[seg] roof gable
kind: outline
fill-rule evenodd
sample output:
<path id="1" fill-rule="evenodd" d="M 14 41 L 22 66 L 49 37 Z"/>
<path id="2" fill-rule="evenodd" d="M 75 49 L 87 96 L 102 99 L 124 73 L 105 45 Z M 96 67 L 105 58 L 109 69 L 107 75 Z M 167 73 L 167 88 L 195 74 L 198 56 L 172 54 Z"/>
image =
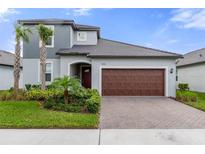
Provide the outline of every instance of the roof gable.
<path id="1" fill-rule="evenodd" d="M 183 59 L 179 59 L 177 63 L 177 65 L 178 67 L 183 66 L 195 64 L 205 62 L 205 48 L 201 48 L 203 49 L 200 49 L 190 52 L 186 54 L 185 54 Z"/>
<path id="2" fill-rule="evenodd" d="M 15 65 L 14 64 L 14 61 L 15 55 L 12 53 L 2 50 L 0 50 L 0 65 L 11 66 Z M 21 62 L 21 67 L 22 65 L 22 58 L 20 64 Z"/>

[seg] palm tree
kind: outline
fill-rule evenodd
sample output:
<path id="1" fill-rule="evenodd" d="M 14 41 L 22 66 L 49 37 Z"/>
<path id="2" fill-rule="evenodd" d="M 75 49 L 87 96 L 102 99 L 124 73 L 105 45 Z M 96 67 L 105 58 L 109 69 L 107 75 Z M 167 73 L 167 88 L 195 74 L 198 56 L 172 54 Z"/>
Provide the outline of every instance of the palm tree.
<path id="1" fill-rule="evenodd" d="M 14 96 L 16 97 L 18 94 L 19 85 L 20 73 L 21 69 L 20 71 L 20 60 L 21 56 L 20 58 L 21 52 L 20 54 L 21 49 L 20 42 L 22 40 L 26 42 L 29 42 L 29 38 L 28 34 L 32 32 L 31 31 L 29 28 L 27 28 L 20 24 L 17 24 L 15 27 L 15 39 L 16 43 L 15 47 L 15 51 L 14 68 Z"/>
<path id="2" fill-rule="evenodd" d="M 42 24 L 39 24 L 37 27 L 37 28 L 40 38 L 41 45 L 40 46 L 40 72 L 41 88 L 43 90 L 45 90 L 46 86 L 45 74 L 46 72 L 46 60 L 47 56 L 46 47 L 46 43 L 53 34 L 53 33 L 52 29 L 49 28 Z"/>
<path id="3" fill-rule="evenodd" d="M 61 78 L 56 78 L 53 82 L 52 84 L 57 88 L 59 88 L 63 90 L 64 92 L 64 103 L 67 104 L 69 103 L 69 91 L 72 90 L 73 90 L 80 87 L 80 83 L 78 79 L 68 76 L 65 76 Z"/>

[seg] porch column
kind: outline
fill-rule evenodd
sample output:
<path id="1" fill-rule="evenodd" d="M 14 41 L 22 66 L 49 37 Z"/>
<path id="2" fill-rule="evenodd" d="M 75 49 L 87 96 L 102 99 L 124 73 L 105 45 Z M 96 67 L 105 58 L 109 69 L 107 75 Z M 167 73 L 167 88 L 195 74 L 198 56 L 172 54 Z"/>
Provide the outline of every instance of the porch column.
<path id="1" fill-rule="evenodd" d="M 66 75 L 70 76 L 71 75 L 70 72 L 71 64 L 68 64 L 67 69 L 67 74 Z"/>

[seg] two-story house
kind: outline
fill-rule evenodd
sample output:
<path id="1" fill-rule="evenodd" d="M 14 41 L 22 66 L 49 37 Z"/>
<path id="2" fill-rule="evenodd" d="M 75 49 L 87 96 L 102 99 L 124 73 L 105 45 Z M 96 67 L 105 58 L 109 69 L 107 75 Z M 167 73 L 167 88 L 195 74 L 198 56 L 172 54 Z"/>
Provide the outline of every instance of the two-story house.
<path id="1" fill-rule="evenodd" d="M 18 22 L 30 28 L 32 32 L 29 43 L 23 42 L 23 80 L 24 84 L 34 84 L 39 83 L 39 67 L 40 63 L 39 58 L 39 38 L 36 26 L 40 23 L 44 24 L 53 29 L 54 34 L 47 43 L 47 55 L 46 76 L 46 80 L 48 83 L 53 81 L 56 77 L 60 77 L 66 75 L 74 76 L 80 79 L 83 86 L 87 88 L 95 88 L 104 96 L 170 96 L 175 97 L 175 76 L 176 69 L 175 60 L 182 55 L 164 51 L 116 41 L 101 38 L 100 33 L 100 28 L 93 26 L 76 24 L 73 20 L 45 19 L 47 20 L 19 20 Z"/>

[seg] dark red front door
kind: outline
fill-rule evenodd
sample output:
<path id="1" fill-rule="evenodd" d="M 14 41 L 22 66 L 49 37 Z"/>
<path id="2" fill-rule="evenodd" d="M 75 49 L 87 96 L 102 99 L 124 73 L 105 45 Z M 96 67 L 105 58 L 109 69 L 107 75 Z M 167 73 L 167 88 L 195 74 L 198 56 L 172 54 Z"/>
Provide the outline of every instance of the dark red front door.
<path id="1" fill-rule="evenodd" d="M 82 85 L 86 88 L 91 88 L 91 67 L 82 67 Z"/>

